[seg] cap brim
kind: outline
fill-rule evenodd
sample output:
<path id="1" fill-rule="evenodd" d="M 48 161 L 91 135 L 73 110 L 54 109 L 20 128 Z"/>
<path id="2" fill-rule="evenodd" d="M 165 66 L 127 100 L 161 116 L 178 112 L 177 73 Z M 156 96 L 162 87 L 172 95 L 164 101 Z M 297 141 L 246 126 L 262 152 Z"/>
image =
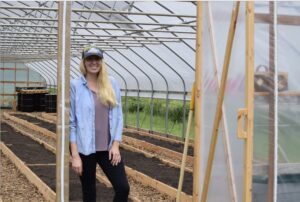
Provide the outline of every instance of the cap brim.
<path id="1" fill-rule="evenodd" d="M 103 57 L 103 55 L 102 54 L 92 53 L 87 53 L 85 54 L 83 59 L 87 59 L 85 58 L 92 56 L 98 56 L 101 60 Z"/>

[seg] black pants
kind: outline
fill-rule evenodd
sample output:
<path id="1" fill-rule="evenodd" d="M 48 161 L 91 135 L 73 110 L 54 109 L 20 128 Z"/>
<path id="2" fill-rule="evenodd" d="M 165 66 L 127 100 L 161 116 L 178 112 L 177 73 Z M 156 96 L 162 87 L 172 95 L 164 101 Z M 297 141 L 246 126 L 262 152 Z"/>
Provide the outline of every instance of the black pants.
<path id="1" fill-rule="evenodd" d="M 96 202 L 96 164 L 98 163 L 109 180 L 114 188 L 115 194 L 113 202 L 127 202 L 130 189 L 126 175 L 123 160 L 116 166 L 113 166 L 110 161 L 108 151 L 101 151 L 88 155 L 88 156 L 81 154 L 80 155 L 82 161 L 83 171 L 82 175 L 80 176 L 81 184 L 82 184 L 83 200 L 85 202 Z"/>

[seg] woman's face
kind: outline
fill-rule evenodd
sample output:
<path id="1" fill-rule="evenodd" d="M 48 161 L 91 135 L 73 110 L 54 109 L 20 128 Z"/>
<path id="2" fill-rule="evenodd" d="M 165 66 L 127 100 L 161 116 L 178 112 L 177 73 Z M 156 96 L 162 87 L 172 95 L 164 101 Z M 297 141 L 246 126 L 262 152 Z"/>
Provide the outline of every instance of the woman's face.
<path id="1" fill-rule="evenodd" d="M 86 68 L 87 74 L 98 74 L 98 73 L 100 70 L 101 59 L 97 56 L 91 56 L 87 57 L 84 61 L 84 64 Z"/>

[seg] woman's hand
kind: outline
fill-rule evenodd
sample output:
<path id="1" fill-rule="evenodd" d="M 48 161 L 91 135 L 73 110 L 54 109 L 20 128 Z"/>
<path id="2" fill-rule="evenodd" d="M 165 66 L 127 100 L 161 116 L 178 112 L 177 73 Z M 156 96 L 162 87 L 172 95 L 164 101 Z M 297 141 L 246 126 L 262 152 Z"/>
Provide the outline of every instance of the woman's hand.
<path id="1" fill-rule="evenodd" d="M 77 175 L 81 176 L 82 174 L 82 161 L 79 155 L 74 155 L 76 156 L 72 156 L 72 169 L 74 170 Z"/>
<path id="2" fill-rule="evenodd" d="M 118 141 L 114 141 L 110 150 L 109 151 L 109 161 L 110 159 L 113 166 L 119 165 L 117 164 L 121 162 L 121 157 L 119 149 L 119 143 Z"/>

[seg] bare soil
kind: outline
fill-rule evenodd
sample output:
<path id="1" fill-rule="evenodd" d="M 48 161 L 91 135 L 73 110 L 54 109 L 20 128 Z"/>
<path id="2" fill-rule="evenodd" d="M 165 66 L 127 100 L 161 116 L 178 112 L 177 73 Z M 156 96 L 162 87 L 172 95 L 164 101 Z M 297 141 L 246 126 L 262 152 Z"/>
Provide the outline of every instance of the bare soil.
<path id="1" fill-rule="evenodd" d="M 180 169 L 178 168 L 172 167 L 162 163 L 158 158 L 152 157 L 154 158 L 149 158 L 139 153 L 134 152 L 120 148 L 122 157 L 126 166 L 128 166 L 133 169 L 143 173 L 149 176 L 177 189 L 180 173 Z M 18 114 L 17 117 L 28 121 L 38 125 L 39 126 L 45 128 L 55 128 L 55 124 L 51 124 L 51 123 L 40 120 L 36 118 L 30 117 L 22 114 Z M 192 190 L 193 178 L 192 173 L 185 172 L 184 181 L 182 191 L 192 196 Z M 54 133 L 57 130 L 53 130 Z"/>

